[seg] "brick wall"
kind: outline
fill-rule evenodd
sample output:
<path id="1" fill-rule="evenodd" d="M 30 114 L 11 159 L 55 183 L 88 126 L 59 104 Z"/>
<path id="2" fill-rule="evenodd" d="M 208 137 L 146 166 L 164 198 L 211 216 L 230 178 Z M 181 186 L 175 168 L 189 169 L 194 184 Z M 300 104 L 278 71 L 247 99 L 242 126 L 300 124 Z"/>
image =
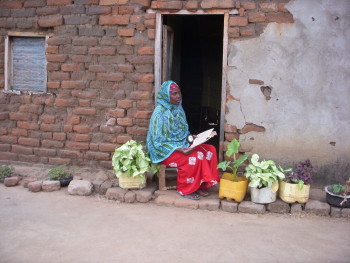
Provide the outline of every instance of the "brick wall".
<path id="1" fill-rule="evenodd" d="M 129 0 L 18 0 L 10 1 L 2 0 L 0 4 L 0 89 L 4 90 L 4 41 L 8 31 L 27 32 L 41 32 L 50 35 L 46 48 L 48 83 L 48 93 L 39 95 L 23 92 L 19 95 L 0 91 L 0 160 L 4 160 L 52 164 L 94 165 L 111 168 L 111 156 L 115 148 L 132 138 L 143 142 L 147 133 L 148 124 L 154 105 L 153 94 L 154 66 L 155 14 L 146 13 L 147 9 L 176 12 L 182 10 L 193 12 L 200 10 L 207 12 L 214 10 L 237 10 L 238 14 L 230 15 L 228 33 L 229 41 L 258 36 L 268 22 L 293 23 L 293 16 L 284 8 L 286 1 L 235 1 L 231 0 L 173 1 Z M 225 137 L 228 141 L 238 136 L 240 132 L 234 127 L 225 126 Z"/>

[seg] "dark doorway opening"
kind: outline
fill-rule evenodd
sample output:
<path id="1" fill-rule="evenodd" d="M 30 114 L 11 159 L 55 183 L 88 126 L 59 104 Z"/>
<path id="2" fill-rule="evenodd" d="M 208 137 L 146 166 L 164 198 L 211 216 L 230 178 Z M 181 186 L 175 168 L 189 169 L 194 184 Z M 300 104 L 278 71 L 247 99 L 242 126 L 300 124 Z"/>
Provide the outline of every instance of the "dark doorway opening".
<path id="1" fill-rule="evenodd" d="M 185 111 L 189 125 L 191 134 L 197 134 L 207 129 L 214 128 L 218 135 L 220 134 L 220 117 L 222 89 L 222 68 L 223 46 L 223 39 L 224 15 L 163 15 L 163 27 L 165 26 L 170 34 L 165 40 L 163 36 L 163 65 L 169 65 L 168 72 L 164 73 L 163 79 L 171 79 L 178 83 L 181 89 L 183 97 L 183 107 Z M 216 136 L 207 143 L 213 144 L 219 151 L 219 136 Z M 164 55 L 164 47 L 166 52 L 171 54 Z M 164 63 L 164 57 L 168 60 Z M 162 34 L 167 34 L 165 30 Z"/>

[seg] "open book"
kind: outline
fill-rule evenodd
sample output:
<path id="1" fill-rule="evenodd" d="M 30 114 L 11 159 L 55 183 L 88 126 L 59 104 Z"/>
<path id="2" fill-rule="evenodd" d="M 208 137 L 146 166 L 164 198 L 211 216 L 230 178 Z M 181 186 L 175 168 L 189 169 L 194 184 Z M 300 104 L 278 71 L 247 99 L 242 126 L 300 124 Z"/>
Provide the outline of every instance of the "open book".
<path id="1" fill-rule="evenodd" d="M 207 130 L 197 135 L 192 144 L 190 147 L 191 148 L 193 148 L 207 141 L 211 138 L 215 136 L 217 134 L 214 130 L 214 128 Z"/>

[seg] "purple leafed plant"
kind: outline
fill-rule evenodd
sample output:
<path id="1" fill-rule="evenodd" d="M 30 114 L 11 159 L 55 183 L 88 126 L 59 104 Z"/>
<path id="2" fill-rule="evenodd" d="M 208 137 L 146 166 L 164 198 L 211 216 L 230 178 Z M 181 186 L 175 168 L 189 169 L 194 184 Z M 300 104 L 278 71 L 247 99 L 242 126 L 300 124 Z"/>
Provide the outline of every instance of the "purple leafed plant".
<path id="1" fill-rule="evenodd" d="M 310 161 L 311 160 L 306 160 L 303 162 L 299 162 L 296 169 L 295 170 L 291 172 L 287 172 L 285 175 L 285 181 L 290 182 L 297 183 L 300 181 L 301 181 L 305 184 L 310 184 L 312 181 L 312 175 L 316 173 L 317 171 L 317 169 L 313 167 Z"/>

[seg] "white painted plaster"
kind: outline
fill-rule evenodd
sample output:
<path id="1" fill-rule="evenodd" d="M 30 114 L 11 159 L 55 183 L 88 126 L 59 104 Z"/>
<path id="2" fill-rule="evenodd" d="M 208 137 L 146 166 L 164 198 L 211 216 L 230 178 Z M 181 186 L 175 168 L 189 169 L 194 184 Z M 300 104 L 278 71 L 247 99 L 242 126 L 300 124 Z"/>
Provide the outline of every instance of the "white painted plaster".
<path id="1" fill-rule="evenodd" d="M 350 1 L 346 0 L 335 1 L 331 0 L 297 0 L 289 2 L 286 7 L 293 15 L 295 22 L 291 24 L 270 23 L 259 37 L 252 39 L 238 41 L 230 44 L 228 62 L 229 70 L 227 76 L 230 94 L 241 101 L 230 100 L 227 104 L 229 110 L 226 116 L 227 123 L 242 128 L 245 123 L 253 123 L 265 127 L 266 131 L 262 133 L 251 132 L 240 137 L 242 147 L 248 148 L 266 158 L 273 158 L 278 161 L 291 164 L 309 158 L 318 166 L 340 163 L 345 170 L 349 170 L 350 149 Z M 265 86 L 272 86 L 271 100 L 266 100 L 260 89 L 260 85 L 249 84 L 249 79 L 263 80 Z M 335 146 L 331 146 L 330 142 L 336 142 Z"/>

